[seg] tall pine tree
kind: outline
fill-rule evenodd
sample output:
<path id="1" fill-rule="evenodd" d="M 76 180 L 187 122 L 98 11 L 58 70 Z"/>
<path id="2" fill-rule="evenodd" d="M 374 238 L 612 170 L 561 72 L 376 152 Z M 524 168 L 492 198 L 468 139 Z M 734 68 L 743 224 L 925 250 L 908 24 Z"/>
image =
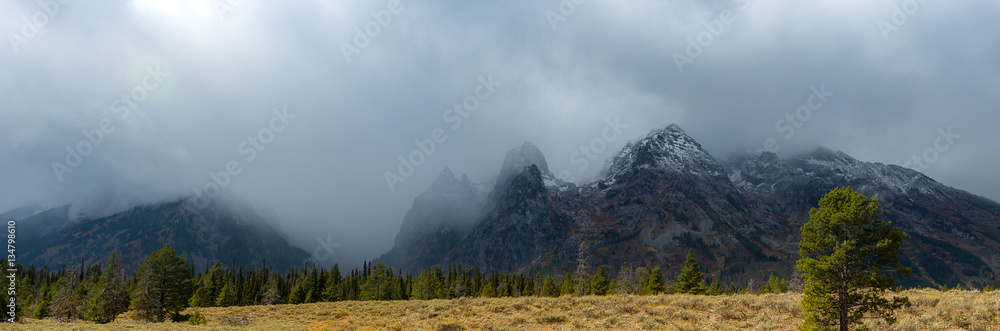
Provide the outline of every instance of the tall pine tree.
<path id="1" fill-rule="evenodd" d="M 889 299 L 883 294 L 897 282 L 888 272 L 908 276 L 911 269 L 902 266 L 897 254 L 906 235 L 882 218 L 879 201 L 875 198 L 870 199 L 848 187 L 832 190 L 819 201 L 819 208 L 812 208 L 809 213 L 810 220 L 802 226 L 799 250 L 801 258 L 797 263 L 798 270 L 803 272 L 805 283 L 802 304 L 805 315 L 804 323 L 798 327 L 802 330 L 823 330 L 837 324 L 841 330 L 848 330 L 868 315 L 884 318 L 890 325 L 895 322 L 894 310 L 910 305 L 908 298 L 899 296 Z"/>
<path id="2" fill-rule="evenodd" d="M 135 293 L 133 297 L 131 307 L 137 310 L 140 317 L 148 321 L 163 321 L 169 314 L 178 319 L 180 310 L 186 307 L 191 294 L 190 285 L 190 272 L 182 256 L 178 256 L 174 250 L 168 245 L 164 245 L 160 250 L 152 254 L 143 261 L 138 268 L 136 274 L 137 283 Z"/>
<path id="3" fill-rule="evenodd" d="M 641 293 L 645 295 L 653 295 L 662 293 L 666 290 L 664 285 L 663 276 L 660 267 L 658 266 L 647 265 L 646 269 L 649 270 L 648 271 Z"/>
<path id="4" fill-rule="evenodd" d="M 693 252 L 690 248 L 689 250 L 684 265 L 677 278 L 677 282 L 673 288 L 673 292 L 677 293 L 704 294 L 708 291 L 700 266 L 694 257 Z"/>
<path id="5" fill-rule="evenodd" d="M 89 293 L 90 297 L 88 301 L 85 316 L 88 319 L 100 323 L 106 323 L 113 322 L 119 314 L 126 311 L 128 307 L 128 295 L 125 282 L 126 276 L 124 271 L 118 263 L 116 250 L 109 256 L 108 266 L 95 285 Z"/>
<path id="6" fill-rule="evenodd" d="M 604 295 L 608 293 L 609 282 L 608 277 L 603 266 L 599 266 L 597 270 L 593 276 L 591 283 L 591 293 L 595 295 Z"/>
<path id="7" fill-rule="evenodd" d="M 222 307 L 227 307 L 236 305 L 237 301 L 237 293 L 232 283 L 227 281 L 223 286 L 218 296 L 215 301 L 215 306 Z"/>
<path id="8" fill-rule="evenodd" d="M 544 282 L 541 288 L 541 292 L 542 296 L 551 297 L 558 297 L 560 293 L 560 289 L 556 286 L 553 280 L 550 275 L 545 275 Z"/>

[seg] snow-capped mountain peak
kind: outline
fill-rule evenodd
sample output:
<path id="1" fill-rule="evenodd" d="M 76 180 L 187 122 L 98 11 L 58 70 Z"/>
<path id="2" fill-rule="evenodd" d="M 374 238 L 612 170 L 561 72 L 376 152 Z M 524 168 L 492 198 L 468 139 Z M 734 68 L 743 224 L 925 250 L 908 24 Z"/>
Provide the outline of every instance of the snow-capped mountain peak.
<path id="1" fill-rule="evenodd" d="M 720 164 L 691 137 L 686 134 L 678 125 L 672 124 L 664 128 L 652 130 L 643 138 L 629 142 L 614 158 L 610 159 L 603 173 L 608 180 L 613 182 L 620 176 L 631 169 L 655 169 L 707 176 L 724 176 L 725 172 Z"/>

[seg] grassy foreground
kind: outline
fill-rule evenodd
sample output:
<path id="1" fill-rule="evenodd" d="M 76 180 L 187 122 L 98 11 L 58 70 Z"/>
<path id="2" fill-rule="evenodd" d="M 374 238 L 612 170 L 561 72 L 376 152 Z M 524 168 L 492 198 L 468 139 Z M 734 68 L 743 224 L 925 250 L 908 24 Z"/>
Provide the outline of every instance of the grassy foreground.
<path id="1" fill-rule="evenodd" d="M 199 311 L 208 318 L 208 325 L 194 326 L 183 323 L 141 323 L 128 318 L 129 313 L 123 314 L 116 322 L 102 325 L 82 321 L 63 323 L 52 319 L 38 320 L 30 319 L 15 328 L 20 330 L 101 330 L 147 329 L 164 330 L 184 329 L 241 330 L 490 330 L 601 329 L 624 330 L 647 329 L 672 330 L 793 330 L 802 320 L 801 293 L 759 295 L 707 296 L 681 295 L 536 298 L 463 298 L 451 300 L 413 301 L 372 301 L 216 308 L 204 308 Z M 985 293 L 966 291 L 909 290 L 900 293 L 909 297 L 914 306 L 900 310 L 898 322 L 890 327 L 877 320 L 867 321 L 869 330 L 1000 330 L 1000 291 Z M 4 324 L 0 329 L 11 329 L 12 325 Z"/>

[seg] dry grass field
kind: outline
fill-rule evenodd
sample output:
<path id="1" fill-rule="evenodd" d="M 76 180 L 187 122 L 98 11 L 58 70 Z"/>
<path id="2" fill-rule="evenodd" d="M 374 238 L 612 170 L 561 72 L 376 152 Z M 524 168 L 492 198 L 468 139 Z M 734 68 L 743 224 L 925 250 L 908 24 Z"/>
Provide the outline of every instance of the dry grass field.
<path id="1" fill-rule="evenodd" d="M 215 330 L 538 330 L 641 330 L 793 330 L 802 319 L 799 293 L 759 295 L 710 296 L 679 295 L 535 298 L 463 298 L 450 300 L 374 302 L 347 302 L 199 309 L 207 317 L 208 325 L 194 326 L 184 323 L 159 323 L 145 324 L 129 319 L 125 313 L 114 323 L 100 325 L 82 321 L 63 323 L 52 319 L 32 320 L 14 327 L 18 330 L 169 330 L 192 329 Z M 1000 330 L 1000 290 L 989 293 L 966 291 L 911 290 L 900 293 L 909 296 L 913 306 L 900 311 L 898 324 L 890 326 L 875 320 L 868 321 L 867 328 L 873 330 Z M 12 325 L 6 324 L 0 328 L 11 329 Z"/>

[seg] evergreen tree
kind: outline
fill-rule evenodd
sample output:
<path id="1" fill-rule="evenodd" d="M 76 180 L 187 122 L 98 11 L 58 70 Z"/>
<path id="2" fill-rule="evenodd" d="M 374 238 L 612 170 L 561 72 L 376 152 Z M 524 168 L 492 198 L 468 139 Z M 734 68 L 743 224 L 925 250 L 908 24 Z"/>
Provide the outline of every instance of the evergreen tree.
<path id="1" fill-rule="evenodd" d="M 757 292 L 757 294 L 776 293 L 783 293 L 788 291 L 789 287 L 789 282 L 773 274 L 771 274 L 768 281 Z"/>
<path id="2" fill-rule="evenodd" d="M 288 304 L 297 304 L 304 303 L 306 291 L 305 290 L 305 280 L 300 280 L 302 281 L 295 282 L 288 296 Z"/>
<path id="3" fill-rule="evenodd" d="M 563 280 L 561 284 L 560 293 L 562 295 L 573 295 L 575 291 L 575 287 L 573 274 L 567 272 L 564 276 Z"/>
<path id="4" fill-rule="evenodd" d="M 438 265 L 426 270 L 422 271 L 418 277 L 413 289 L 414 295 L 417 299 L 424 300 L 444 298 L 444 280 L 441 271 L 441 267 Z"/>
<path id="5" fill-rule="evenodd" d="M 684 264 L 684 266 L 678 275 L 677 282 L 672 290 L 675 293 L 705 294 L 707 292 L 707 288 L 700 266 L 694 257 L 693 252 L 690 248 Z"/>
<path id="6" fill-rule="evenodd" d="M 190 316 L 189 320 L 189 324 L 192 325 L 203 325 L 207 323 L 207 319 L 200 313 L 198 308 L 195 308 L 194 313 Z"/>
<path id="7" fill-rule="evenodd" d="M 190 272 L 182 256 L 178 256 L 170 245 L 165 245 L 160 250 L 152 254 L 143 261 L 138 268 L 136 274 L 137 283 L 131 306 L 138 311 L 140 318 L 149 321 L 163 321 L 170 313 L 176 320 L 180 311 L 186 306 L 191 295 L 190 284 Z"/>
<path id="8" fill-rule="evenodd" d="M 85 316 L 88 319 L 100 323 L 106 323 L 113 322 L 119 314 L 126 311 L 128 307 L 128 294 L 125 286 L 126 278 L 125 272 L 121 268 L 117 259 L 117 253 L 113 250 L 108 262 L 108 266 L 89 293 L 90 297 L 88 301 Z"/>
<path id="9" fill-rule="evenodd" d="M 77 277 L 79 277 L 73 272 L 67 272 L 60 278 L 56 284 L 57 289 L 50 306 L 52 316 L 59 320 L 66 322 L 82 318 L 84 310 L 84 306 L 82 288 Z"/>
<path id="10" fill-rule="evenodd" d="M 499 297 L 507 297 L 512 296 L 514 291 L 513 289 L 514 279 L 510 273 L 506 273 L 501 276 L 501 282 L 498 286 L 497 292 Z"/>
<path id="11" fill-rule="evenodd" d="M 617 282 L 617 279 L 611 279 L 611 280 L 608 285 L 608 289 L 606 293 L 608 295 L 617 295 L 620 293 L 618 292 L 619 286 Z"/>
<path id="12" fill-rule="evenodd" d="M 211 294 L 211 289 L 214 287 L 212 277 L 203 276 L 192 296 L 189 300 L 189 307 L 211 307 L 215 303 Z"/>
<path id="13" fill-rule="evenodd" d="M 305 303 L 312 303 L 321 301 L 321 294 L 322 289 L 318 288 L 320 287 L 318 274 L 314 263 L 312 271 L 306 279 L 305 285 L 303 288 L 303 292 L 304 296 L 303 301 Z"/>
<path id="14" fill-rule="evenodd" d="M 192 279 L 192 282 L 194 290 L 192 295 L 188 302 L 188 307 L 211 307 L 215 305 L 215 300 L 219 295 L 221 289 L 220 285 L 224 284 L 223 280 L 225 272 L 222 267 L 221 262 L 217 261 L 211 268 L 206 265 L 205 271 L 199 276 Z"/>
<path id="15" fill-rule="evenodd" d="M 491 280 L 487 280 L 482 286 L 482 288 L 479 294 L 480 297 L 484 297 L 491 298 L 499 296 L 497 294 L 496 287 L 492 282 Z"/>
<path id="16" fill-rule="evenodd" d="M 603 266 L 600 266 L 595 273 L 591 282 L 591 294 L 596 295 L 603 295 L 607 294 L 609 285 L 609 281 Z"/>
<path id="17" fill-rule="evenodd" d="M 724 292 L 728 295 L 738 294 L 738 290 L 736 287 L 734 283 L 730 282 L 730 283 Z"/>
<path id="18" fill-rule="evenodd" d="M 222 266 L 220 261 L 215 261 L 215 262 L 211 269 L 207 269 L 204 276 L 207 278 L 204 284 L 206 286 L 208 294 L 206 304 L 207 302 L 206 308 L 214 305 L 215 298 L 218 297 L 221 290 L 225 283 L 226 272 Z"/>
<path id="19" fill-rule="evenodd" d="M 341 292 L 340 287 L 342 280 L 338 264 L 334 264 L 334 265 L 331 269 L 330 273 L 324 287 L 322 294 L 323 300 L 330 302 L 343 300 L 340 296 Z"/>
<path id="20" fill-rule="evenodd" d="M 387 300 L 391 298 L 391 286 L 393 285 L 391 271 L 379 261 L 369 272 L 369 276 L 361 288 L 361 300 Z M 444 284 L 438 284 L 435 289 L 435 293 L 439 292 L 440 288 Z"/>
<path id="21" fill-rule="evenodd" d="M 46 318 L 50 316 L 49 301 L 42 299 L 35 307 L 32 311 L 31 317 L 37 319 L 42 319 Z"/>
<path id="22" fill-rule="evenodd" d="M 705 294 L 714 296 L 721 295 L 725 293 L 723 289 L 720 281 L 719 278 L 715 278 L 712 282 L 707 291 Z"/>
<path id="23" fill-rule="evenodd" d="M 645 268 L 648 270 L 648 274 L 642 290 L 642 294 L 647 295 L 653 295 L 663 293 L 666 289 L 664 283 L 662 273 L 659 266 L 652 266 L 650 265 Z"/>
<path id="24" fill-rule="evenodd" d="M 315 290 L 317 278 L 315 272 L 307 274 L 303 277 L 299 287 L 300 291 L 298 294 L 298 303 L 311 303 L 318 299 L 313 297 Z"/>
<path id="25" fill-rule="evenodd" d="M 544 279 L 544 283 L 543 283 L 541 292 L 542 296 L 551 297 L 558 297 L 560 293 L 560 289 L 556 286 L 550 275 L 546 275 Z"/>
<path id="26" fill-rule="evenodd" d="M 908 297 L 894 297 L 890 300 L 884 296 L 886 290 L 896 285 L 896 279 L 882 271 L 887 270 L 903 276 L 909 275 L 911 269 L 901 266 L 897 253 L 906 235 L 883 219 L 880 210 L 880 204 L 877 198 L 870 199 L 848 187 L 834 189 L 819 201 L 819 208 L 812 208 L 809 213 L 810 220 L 802 226 L 799 250 L 801 257 L 797 264 L 798 270 L 804 273 L 805 287 L 802 302 L 806 320 L 798 327 L 803 330 L 823 330 L 835 325 L 845 331 L 862 320 L 868 313 L 883 318 L 891 325 L 895 322 L 894 310 L 910 305 Z"/>
<path id="27" fill-rule="evenodd" d="M 266 289 L 261 300 L 261 304 L 268 305 L 279 304 L 283 303 L 283 298 L 277 281 L 278 275 L 272 271 L 267 278 Z"/>
<path id="28" fill-rule="evenodd" d="M 237 301 L 237 294 L 232 283 L 226 282 L 222 288 L 219 295 L 215 301 L 215 306 L 222 307 L 227 307 L 236 305 Z"/>

